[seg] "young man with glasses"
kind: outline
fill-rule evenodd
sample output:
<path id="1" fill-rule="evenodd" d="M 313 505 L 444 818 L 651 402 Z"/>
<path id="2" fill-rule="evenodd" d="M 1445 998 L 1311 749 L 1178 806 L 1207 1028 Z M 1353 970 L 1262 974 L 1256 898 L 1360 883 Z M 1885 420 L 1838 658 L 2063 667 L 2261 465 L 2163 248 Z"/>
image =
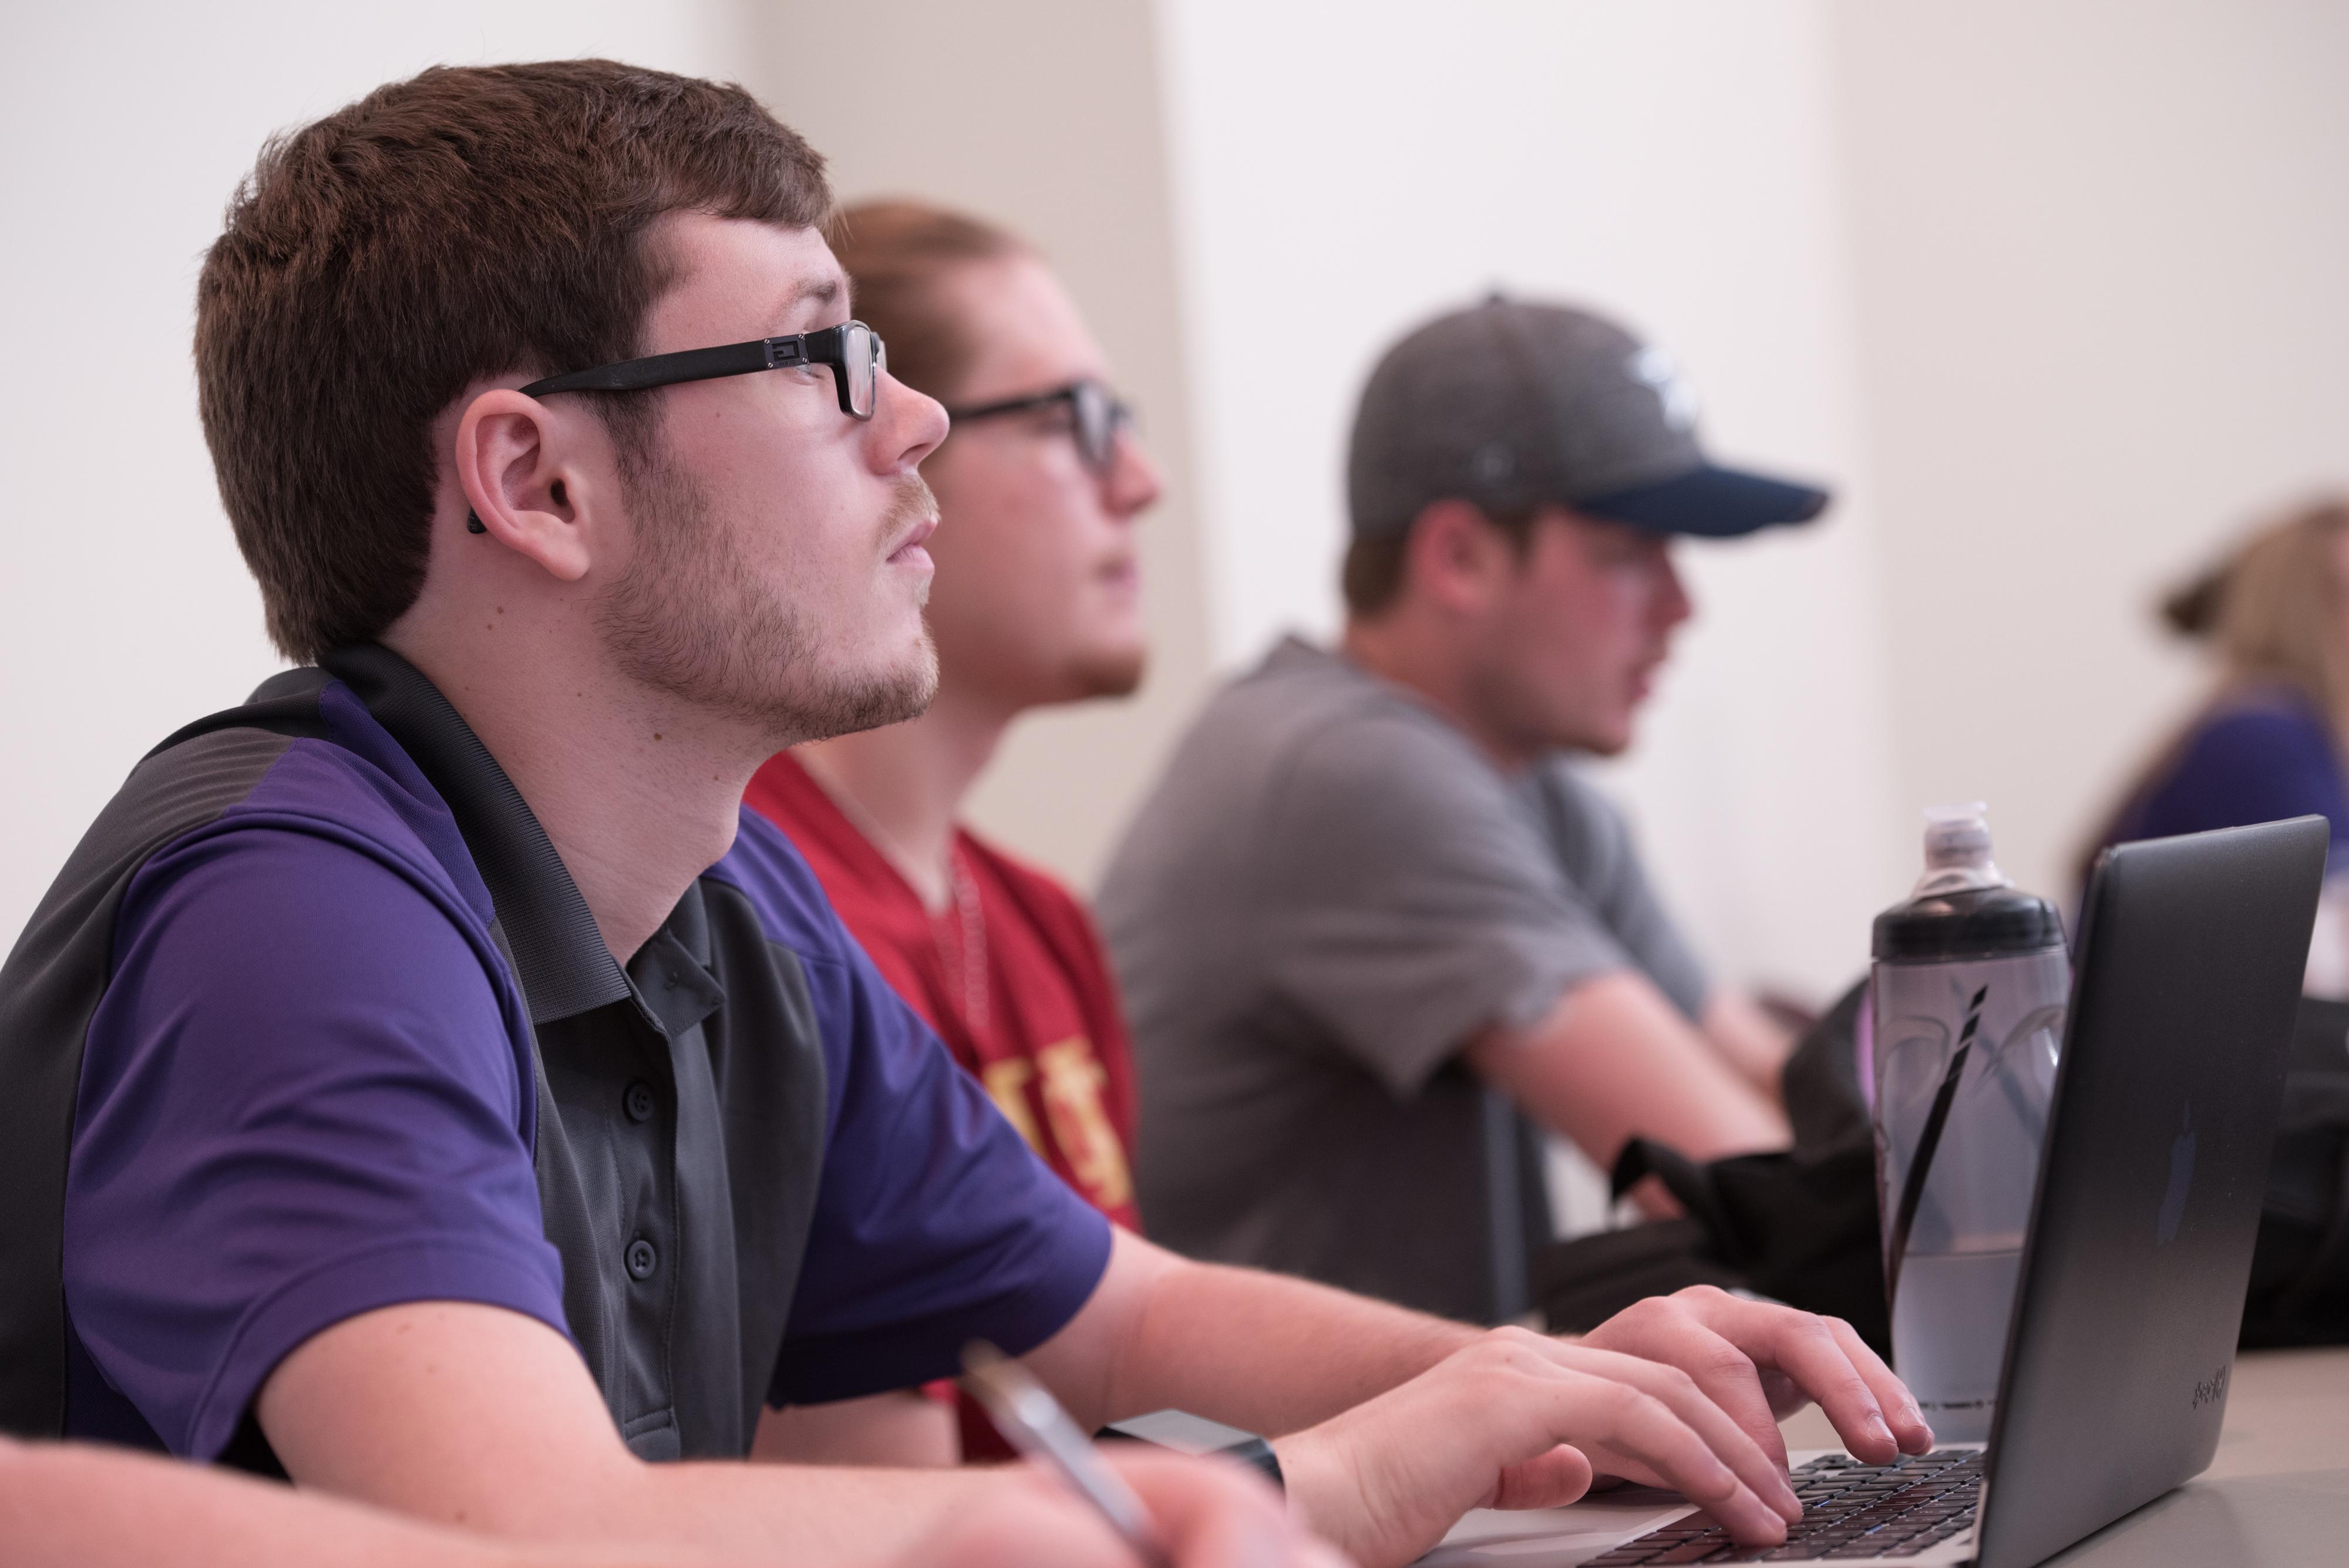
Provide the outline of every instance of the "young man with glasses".
<path id="1" fill-rule="evenodd" d="M 806 857 L 853 935 L 1058 1175 L 1116 1223 L 1139 1230 L 1132 1184 L 1133 1075 L 1122 1011 L 1092 921 L 1074 893 L 962 826 L 957 815 L 1010 723 L 1031 708 L 1132 693 L 1145 660 L 1134 524 L 1159 494 L 1159 475 L 1130 433 L 1128 410 L 1108 386 L 1106 359 L 1051 269 L 1012 234 L 960 213 L 905 201 L 852 206 L 833 223 L 833 249 L 850 275 L 858 309 L 892 345 L 894 376 L 947 403 L 954 432 L 922 469 L 938 500 L 943 526 L 929 546 L 939 564 L 926 617 L 940 658 L 940 689 L 921 717 L 780 753 L 753 777 L 745 804 L 777 824 Z M 999 1458 L 999 1445 L 967 1404 L 957 1433 L 947 1387 L 901 1397 L 793 1410 L 770 1420 L 772 1450 L 950 1461 L 958 1451 Z"/>
<path id="2" fill-rule="evenodd" d="M 890 379 L 816 225 L 830 205 L 819 158 L 739 89 L 596 61 L 427 71 L 270 143 L 199 279 L 197 389 L 224 503 L 280 647 L 308 663 L 159 745 L 97 819 L 0 971 L 0 1183 L 15 1207 L 0 1251 L 0 1424 L 275 1470 L 318 1490 L 524 1540 L 651 1542 L 816 1563 L 893 1552 L 1011 1481 L 1003 1474 L 709 1463 L 744 1455 L 762 1407 L 857 1397 L 946 1376 L 973 1339 L 1019 1355 L 1089 1425 L 1171 1406 L 1269 1434 L 1292 1517 L 1374 1567 L 1408 1561 L 1480 1501 L 1518 1507 L 1578 1493 L 1595 1470 L 1677 1484 L 1752 1541 L 1775 1541 L 1795 1509 L 1772 1413 L 1806 1389 L 1865 1457 L 1930 1441 L 1904 1388 L 1841 1324 L 1709 1292 L 1644 1303 L 1574 1345 L 1442 1323 L 1286 1279 L 1185 1262 L 1111 1225 L 1041 1165 L 850 940 L 789 841 L 740 805 L 749 777 L 780 747 L 912 716 L 936 684 L 921 616 L 936 512 L 916 467 L 947 435 L 940 406 Z M 523 389 L 605 367 L 652 389 Z"/>

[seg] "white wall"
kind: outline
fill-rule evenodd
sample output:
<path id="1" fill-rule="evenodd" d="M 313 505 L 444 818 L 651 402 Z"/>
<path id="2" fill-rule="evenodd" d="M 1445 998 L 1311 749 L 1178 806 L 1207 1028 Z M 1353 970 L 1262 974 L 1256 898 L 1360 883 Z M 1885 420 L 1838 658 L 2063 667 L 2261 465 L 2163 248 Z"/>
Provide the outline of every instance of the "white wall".
<path id="1" fill-rule="evenodd" d="M 741 50 L 732 0 L 630 5 L 613 0 L 512 0 L 504 5 L 411 0 L 393 8 L 243 0 L 233 6 L 85 3 L 10 6 L 0 71 L 0 208 L 9 219 L 0 254 L 0 333 L 8 369 L 0 379 L 0 470 L 7 484 L 5 564 L 0 564 L 0 930 L 10 943 L 91 817 L 145 750 L 187 720 L 233 702 L 280 663 L 263 638 L 258 600 L 221 511 L 197 418 L 191 354 L 194 277 L 230 195 L 267 137 L 433 63 L 606 54 L 678 70 L 730 76 Z"/>
<path id="2" fill-rule="evenodd" d="M 1962 5 L 1846 2 L 1833 10 L 1836 92 L 1844 121 L 1871 475 L 1875 483 L 1901 796 L 1991 799 L 2002 863 L 2031 886 L 2069 894 L 2072 859 L 2129 774 L 2180 717 L 2202 678 L 2193 660 L 2157 631 L 2149 610 L 2161 587 L 2209 558 L 2245 517 L 2320 483 L 2349 484 L 2349 13 L 2337 0 L 1970 0 Z"/>
<path id="3" fill-rule="evenodd" d="M 1606 304 L 1675 349 L 1704 397 L 1707 434 L 1723 455 L 1830 477 L 1842 499 L 1822 527 L 1690 553 L 1702 608 L 1616 787 L 1630 798 L 1665 885 L 1724 974 L 1824 991 L 1861 961 L 1867 916 L 1908 882 L 1914 807 L 1937 797 L 1988 795 L 2011 868 L 2055 891 L 2076 834 L 2193 689 L 2192 666 L 2150 629 L 2144 601 L 2253 508 L 2349 469 L 2349 14 L 2336 0 L 1469 0 L 1442 9 L 1375 0 L 1339 9 L 1285 0 L 875 0 L 411 4 L 397 9 L 237 3 L 12 7 L 0 59 L 0 202 L 11 223 L 0 257 L 0 468 L 10 483 L 0 588 L 0 932 L 14 933 L 98 804 L 152 741 L 275 668 L 215 496 L 195 417 L 188 342 L 195 268 L 262 138 L 430 62 L 600 52 L 749 81 L 830 151 L 849 192 L 905 189 L 974 204 L 1036 234 L 1053 251 L 1138 393 L 1174 483 L 1145 535 L 1160 666 L 1142 703 L 1040 718 L 1018 733 L 978 809 L 1015 846 L 1082 879 L 1212 671 L 1243 663 L 1281 626 L 1332 627 L 1344 420 L 1376 350 L 1411 321 L 1496 284 Z"/>
<path id="4" fill-rule="evenodd" d="M 1695 379 L 1718 452 L 1830 477 L 1842 499 L 1821 528 L 1689 554 L 1702 608 L 1629 763 L 1607 771 L 1640 821 L 1667 891 L 1724 974 L 1823 992 L 1864 961 L 1868 916 L 1909 881 L 1917 807 L 1939 799 L 1988 798 L 2005 865 L 2029 886 L 2068 898 L 2073 854 L 2127 777 L 2190 703 L 2203 675 L 2148 615 L 2158 587 L 2210 556 L 2248 514 L 2349 474 L 2349 13 L 2337 0 L 1470 0 L 1437 10 L 1388 1 L 1334 9 L 1288 0 L 1162 0 L 1199 438 L 1215 655 L 1229 667 L 1285 627 L 1333 628 L 1345 423 L 1361 376 L 1402 327 L 1497 284 L 1607 305 L 1672 348 Z"/>
<path id="5" fill-rule="evenodd" d="M 1290 625 L 1326 635 L 1336 624 L 1345 429 L 1360 381 L 1381 349 L 1414 320 L 1501 286 L 1600 305 L 1670 347 L 1696 384 L 1709 442 L 1723 457 L 1830 479 L 1842 497 L 1824 526 L 1685 554 L 1701 607 L 1630 761 L 1611 772 L 1687 924 L 1728 975 L 1824 993 L 1865 963 L 1868 916 L 1906 880 L 1877 619 L 1874 530 L 1862 439 L 1824 16 L 1818 5 L 1651 3 L 1353 5 L 1343 11 L 1255 0 L 1163 0 L 1216 653 L 1228 668 Z"/>

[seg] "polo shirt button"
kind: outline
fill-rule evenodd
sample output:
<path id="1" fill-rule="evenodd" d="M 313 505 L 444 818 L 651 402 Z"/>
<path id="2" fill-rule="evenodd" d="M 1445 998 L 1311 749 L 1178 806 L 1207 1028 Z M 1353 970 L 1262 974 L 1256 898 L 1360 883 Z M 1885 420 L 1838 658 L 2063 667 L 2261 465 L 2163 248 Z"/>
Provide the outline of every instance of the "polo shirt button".
<path id="1" fill-rule="evenodd" d="M 677 972 L 673 971 L 665 971 L 664 990 L 675 990 L 678 982 Z"/>
<path id="2" fill-rule="evenodd" d="M 638 1237 L 628 1245 L 625 1256 L 626 1265 L 631 1277 L 638 1281 L 647 1280 L 654 1273 L 658 1259 L 655 1248 L 647 1240 Z"/>
<path id="3" fill-rule="evenodd" d="M 648 1121 L 655 1115 L 657 1106 L 656 1095 L 650 1085 L 643 1080 L 636 1080 L 627 1085 L 624 1094 L 624 1111 L 629 1120 L 637 1123 Z"/>

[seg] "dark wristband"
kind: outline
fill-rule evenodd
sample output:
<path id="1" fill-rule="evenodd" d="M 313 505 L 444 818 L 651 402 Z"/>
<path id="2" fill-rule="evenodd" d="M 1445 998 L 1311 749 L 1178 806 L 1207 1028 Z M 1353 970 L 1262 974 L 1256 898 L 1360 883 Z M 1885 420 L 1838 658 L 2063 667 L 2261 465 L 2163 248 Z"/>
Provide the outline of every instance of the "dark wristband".
<path id="1" fill-rule="evenodd" d="M 1275 1450 L 1264 1437 L 1178 1410 L 1169 1409 L 1125 1418 L 1103 1428 L 1098 1438 L 1130 1440 L 1195 1456 L 1219 1455 L 1250 1467 L 1285 1493 L 1285 1480 Z"/>
<path id="2" fill-rule="evenodd" d="M 1261 1436 L 1251 1436 L 1243 1441 L 1213 1451 L 1221 1456 L 1237 1460 L 1253 1469 L 1268 1480 L 1276 1490 L 1285 1491 L 1285 1480 L 1276 1452 L 1269 1442 Z"/>

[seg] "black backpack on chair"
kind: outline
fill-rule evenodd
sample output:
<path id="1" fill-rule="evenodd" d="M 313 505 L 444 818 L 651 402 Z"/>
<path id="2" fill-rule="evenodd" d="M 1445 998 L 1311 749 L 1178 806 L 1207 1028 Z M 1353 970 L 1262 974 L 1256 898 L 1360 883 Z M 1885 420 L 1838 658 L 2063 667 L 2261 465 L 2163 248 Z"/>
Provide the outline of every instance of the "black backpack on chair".
<path id="1" fill-rule="evenodd" d="M 1657 1176 L 1688 1215 L 1547 1245 L 1531 1258 L 1529 1281 L 1551 1332 L 1583 1332 L 1641 1297 L 1699 1283 L 1745 1289 L 1803 1309 L 1846 1318 L 1879 1354 L 1889 1350 L 1871 1130 L 1853 1058 L 1857 1023 L 1866 989 L 1856 984 L 1804 1036 L 1784 1069 L 1783 1093 L 1795 1136 L 1791 1151 L 1697 1163 L 1652 1140 L 1632 1139 L 1617 1160 L 1610 1184 L 1618 1198 L 1646 1175 Z M 2246 1348 L 2349 1343 L 2349 1004 L 2303 998 L 2258 1236 L 2240 1343 Z"/>
<path id="2" fill-rule="evenodd" d="M 2281 1120 L 2268 1178 L 2240 1343 L 2245 1349 L 2349 1343 L 2349 1004 L 2303 997 L 2298 1013 Z"/>
<path id="3" fill-rule="evenodd" d="M 1646 1176 L 1654 1175 L 1684 1210 L 1686 1219 L 1655 1220 L 1552 1244 L 1536 1255 L 1530 1271 L 1536 1295 L 1551 1332 L 1584 1332 L 1643 1296 L 1700 1283 L 1747 1290 L 1809 1310 L 1845 1318 L 1880 1353 L 1889 1348 L 1878 1224 L 1873 1139 L 1852 1067 L 1854 1032 L 1865 989 L 1856 985 L 1806 1032 L 1785 1068 L 1783 1085 L 1795 1139 L 1791 1151 L 1740 1156 L 1701 1165 L 1662 1144 L 1635 1137 L 1618 1157 L 1609 1183 L 1618 1199 Z"/>

